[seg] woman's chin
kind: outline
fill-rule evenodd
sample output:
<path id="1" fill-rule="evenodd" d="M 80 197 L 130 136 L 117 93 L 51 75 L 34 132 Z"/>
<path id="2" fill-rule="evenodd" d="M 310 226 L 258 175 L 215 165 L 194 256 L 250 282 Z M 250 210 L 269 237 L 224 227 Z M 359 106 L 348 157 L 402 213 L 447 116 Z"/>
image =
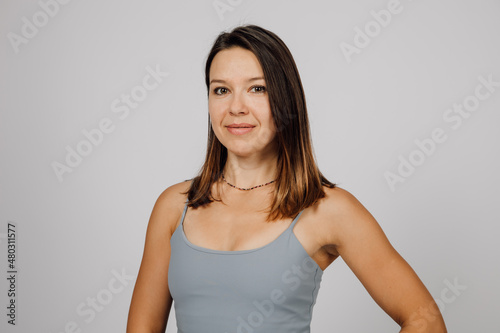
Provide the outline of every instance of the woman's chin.
<path id="1" fill-rule="evenodd" d="M 242 149 L 238 149 L 234 150 L 232 149 L 228 149 L 228 153 L 230 153 L 233 155 L 240 157 L 247 157 L 252 156 L 250 155 L 257 153 L 254 151 Z"/>

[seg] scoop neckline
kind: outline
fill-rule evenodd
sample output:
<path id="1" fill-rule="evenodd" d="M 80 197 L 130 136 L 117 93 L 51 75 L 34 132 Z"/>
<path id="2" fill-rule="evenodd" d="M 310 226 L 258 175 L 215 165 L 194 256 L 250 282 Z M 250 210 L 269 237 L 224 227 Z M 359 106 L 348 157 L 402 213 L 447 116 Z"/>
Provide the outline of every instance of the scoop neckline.
<path id="1" fill-rule="evenodd" d="M 297 219 L 299 218 L 303 211 L 300 211 L 287 228 L 277 237 L 269 243 L 257 248 L 244 250 L 227 251 L 211 249 L 204 247 L 199 246 L 190 242 L 187 238 L 186 234 L 184 232 L 183 226 L 185 211 L 184 213 L 181 222 L 179 226 L 182 237 L 185 243 L 192 248 L 199 251 L 208 253 L 226 255 L 237 255 L 250 253 L 265 249 L 266 248 L 271 246 L 284 236 L 287 233 L 292 229 Z"/>

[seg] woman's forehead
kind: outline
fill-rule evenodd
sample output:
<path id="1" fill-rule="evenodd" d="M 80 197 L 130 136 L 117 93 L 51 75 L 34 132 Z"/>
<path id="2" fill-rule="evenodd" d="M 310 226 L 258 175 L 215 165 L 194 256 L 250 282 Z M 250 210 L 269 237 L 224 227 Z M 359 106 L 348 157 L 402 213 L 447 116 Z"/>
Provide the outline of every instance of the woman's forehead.
<path id="1" fill-rule="evenodd" d="M 252 52 L 242 48 L 232 48 L 230 49 L 222 50 L 216 54 L 211 64 L 210 73 L 211 80 L 220 80 L 228 82 L 231 80 L 248 81 L 257 78 L 263 78 L 264 76 L 261 66 L 256 56 Z"/>

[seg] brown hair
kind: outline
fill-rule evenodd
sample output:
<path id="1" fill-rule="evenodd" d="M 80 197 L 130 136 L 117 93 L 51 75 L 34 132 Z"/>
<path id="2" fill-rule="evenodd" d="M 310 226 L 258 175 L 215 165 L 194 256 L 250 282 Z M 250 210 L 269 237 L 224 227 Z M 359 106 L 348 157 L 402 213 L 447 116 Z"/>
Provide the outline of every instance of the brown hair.
<path id="1" fill-rule="evenodd" d="M 262 67 L 272 115 L 276 128 L 276 137 L 278 145 L 277 174 L 274 196 L 267 219 L 268 222 L 287 217 L 292 217 L 325 196 L 323 185 L 333 189 L 336 185 L 325 178 L 319 170 L 316 164 L 311 142 L 309 124 L 304 93 L 299 73 L 293 58 L 288 48 L 280 38 L 274 33 L 256 25 L 245 25 L 234 28 L 231 32 L 222 32 L 216 39 L 208 55 L 205 68 L 205 81 L 209 95 L 209 73 L 212 61 L 215 56 L 219 51 L 235 47 L 241 47 L 254 53 Z M 197 176 L 193 179 L 188 192 L 188 206 L 196 208 L 214 201 L 221 201 L 214 198 L 211 192 L 212 184 L 220 180 L 227 157 L 227 148 L 222 145 L 215 135 L 209 116 L 208 127 L 208 141 L 205 161 Z"/>

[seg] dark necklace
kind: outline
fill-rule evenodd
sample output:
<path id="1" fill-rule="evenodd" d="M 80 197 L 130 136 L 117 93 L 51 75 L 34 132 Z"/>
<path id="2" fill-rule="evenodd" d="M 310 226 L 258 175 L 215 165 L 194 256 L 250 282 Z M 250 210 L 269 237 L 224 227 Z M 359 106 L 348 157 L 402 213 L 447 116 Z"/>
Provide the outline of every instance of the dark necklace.
<path id="1" fill-rule="evenodd" d="M 276 179 L 265 184 L 259 185 L 249 188 L 243 188 L 237 187 L 231 184 L 225 179 L 223 174 L 222 173 L 222 177 L 225 182 L 230 186 L 237 189 L 242 190 L 249 191 L 247 190 L 252 190 L 252 189 L 260 187 L 265 186 L 274 182 Z"/>

